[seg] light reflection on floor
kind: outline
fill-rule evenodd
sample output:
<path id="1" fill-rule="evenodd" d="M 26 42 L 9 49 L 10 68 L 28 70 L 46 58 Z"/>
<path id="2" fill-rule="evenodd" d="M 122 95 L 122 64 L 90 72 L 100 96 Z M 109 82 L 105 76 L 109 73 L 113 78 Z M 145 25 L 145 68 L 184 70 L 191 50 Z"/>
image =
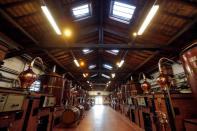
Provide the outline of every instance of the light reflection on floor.
<path id="1" fill-rule="evenodd" d="M 100 118 L 103 114 L 104 109 L 104 105 L 96 105 L 93 107 L 94 117 L 96 119 L 100 119 Z"/>

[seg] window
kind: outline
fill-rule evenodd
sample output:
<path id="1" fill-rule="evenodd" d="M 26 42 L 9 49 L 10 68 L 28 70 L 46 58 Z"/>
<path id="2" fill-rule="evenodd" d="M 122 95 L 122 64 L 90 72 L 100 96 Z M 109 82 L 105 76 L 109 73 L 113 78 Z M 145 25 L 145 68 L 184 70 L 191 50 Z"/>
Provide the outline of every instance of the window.
<path id="1" fill-rule="evenodd" d="M 120 50 L 114 50 L 116 49 L 112 50 L 106 50 L 106 52 L 107 52 L 114 55 L 118 55 L 119 51 Z"/>
<path id="2" fill-rule="evenodd" d="M 83 54 L 88 54 L 94 51 L 89 49 L 88 49 L 84 49 L 82 50 Z"/>
<path id="3" fill-rule="evenodd" d="M 129 24 L 132 17 L 134 13 L 136 7 L 135 6 L 124 3 L 119 2 L 115 1 L 112 1 L 111 3 L 110 18 L 114 20 L 128 24 Z"/>
<path id="4" fill-rule="evenodd" d="M 88 69 L 92 69 L 96 68 L 96 67 L 95 63 L 94 65 L 89 65 Z"/>
<path id="5" fill-rule="evenodd" d="M 41 82 L 38 80 L 34 82 L 30 87 L 30 91 L 35 91 L 36 92 L 40 91 Z"/>
<path id="6" fill-rule="evenodd" d="M 112 70 L 113 67 L 112 66 L 107 64 L 103 64 L 103 67 L 109 70 Z"/>
<path id="7" fill-rule="evenodd" d="M 91 4 L 83 4 L 85 5 L 81 5 L 73 8 L 72 11 L 73 14 L 76 19 L 76 20 L 80 20 L 85 19 L 91 16 Z"/>

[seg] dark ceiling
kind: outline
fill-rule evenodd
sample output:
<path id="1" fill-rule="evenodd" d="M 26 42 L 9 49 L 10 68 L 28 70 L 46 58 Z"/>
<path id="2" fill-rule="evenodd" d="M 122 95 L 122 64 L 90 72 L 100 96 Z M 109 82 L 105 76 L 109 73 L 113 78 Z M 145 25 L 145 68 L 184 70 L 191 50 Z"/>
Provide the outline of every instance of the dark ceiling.
<path id="1" fill-rule="evenodd" d="M 6 42 L 10 47 L 9 53 L 7 54 L 6 58 L 27 54 L 33 57 L 40 56 L 44 61 L 46 65 L 50 68 L 55 64 L 58 66 L 61 73 L 67 73 L 67 77 L 84 85 L 88 79 L 98 89 L 104 89 L 105 85 L 109 80 L 101 76 L 102 72 L 110 77 L 111 73 L 116 73 L 116 77 L 111 79 L 112 83 L 108 88 L 110 89 L 119 83 L 126 81 L 131 75 L 136 75 L 140 72 L 149 73 L 156 69 L 158 59 L 164 56 L 177 59 L 181 50 L 187 45 L 197 38 L 197 25 L 197 5 L 196 1 L 190 0 L 157 0 L 156 3 L 160 5 L 159 11 L 151 23 L 146 30 L 143 35 L 135 37 L 132 34 L 138 30 L 145 17 L 155 1 L 153 0 L 122 0 L 122 2 L 136 6 L 136 9 L 132 18 L 129 24 L 125 24 L 111 19 L 109 17 L 110 13 L 111 0 L 45 0 L 46 3 L 53 15 L 61 30 L 68 27 L 73 30 L 73 35 L 72 39 L 65 39 L 64 37 L 56 35 L 40 8 L 42 2 L 38 0 L 0 0 L 0 36 L 1 40 L 7 40 Z M 80 5 L 86 3 L 91 3 L 92 13 L 91 17 L 76 22 L 71 11 L 73 7 Z M 73 61 L 75 57 L 78 61 L 83 60 L 86 66 L 82 68 L 76 67 Z M 125 62 L 122 68 L 116 68 L 116 62 L 124 58 Z M 114 55 L 105 51 L 111 49 L 120 49 L 118 55 Z M 110 70 L 103 68 L 102 64 L 109 64 L 113 66 L 113 70 Z M 87 48 L 94 51 L 85 55 L 81 50 Z M 87 66 L 91 64 L 95 64 L 97 68 L 90 70 Z M 88 72 L 90 76 L 84 79 L 82 74 Z M 89 77 L 95 74 L 98 74 L 94 77 Z"/>

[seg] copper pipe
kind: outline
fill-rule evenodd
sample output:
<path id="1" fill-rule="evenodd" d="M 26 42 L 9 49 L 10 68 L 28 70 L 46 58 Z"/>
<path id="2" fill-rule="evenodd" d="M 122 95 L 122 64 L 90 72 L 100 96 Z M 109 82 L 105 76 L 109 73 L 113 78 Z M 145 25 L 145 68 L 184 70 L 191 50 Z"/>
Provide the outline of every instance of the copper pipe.
<path id="1" fill-rule="evenodd" d="M 161 65 L 163 61 L 164 60 L 165 60 L 169 61 L 173 63 L 178 63 L 170 59 L 163 57 L 159 59 L 158 65 L 159 69 L 159 72 L 162 73 Z"/>
<path id="2" fill-rule="evenodd" d="M 41 62 L 43 70 L 44 68 L 43 64 L 44 66 L 42 59 L 39 57 L 35 57 L 31 62 L 30 67 L 33 67 L 36 60 L 39 60 Z"/>
<path id="3" fill-rule="evenodd" d="M 168 88 L 169 88 L 167 84 L 165 85 L 168 87 L 165 88 L 166 90 L 167 95 L 169 99 L 170 106 L 173 118 L 175 118 L 175 114 L 172 104 L 170 93 Z M 163 57 L 159 60 L 158 65 L 160 74 L 162 74 L 163 73 L 161 69 L 161 65 L 163 61 L 164 60 L 171 61 L 169 62 L 178 63 L 170 59 Z"/>

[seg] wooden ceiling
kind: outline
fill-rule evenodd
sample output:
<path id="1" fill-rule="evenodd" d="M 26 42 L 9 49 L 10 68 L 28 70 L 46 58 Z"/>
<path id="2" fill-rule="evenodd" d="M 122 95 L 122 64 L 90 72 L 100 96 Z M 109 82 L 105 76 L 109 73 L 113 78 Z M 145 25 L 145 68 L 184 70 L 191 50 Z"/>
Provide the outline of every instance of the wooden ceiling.
<path id="1" fill-rule="evenodd" d="M 116 77 L 112 81 L 111 88 L 115 84 L 119 83 L 129 78 L 130 74 L 135 75 L 140 72 L 144 72 L 148 73 L 155 69 L 158 59 L 164 56 L 169 58 L 178 57 L 180 51 L 188 44 L 197 38 L 197 3 L 193 0 L 157 0 L 157 2 L 160 6 L 158 13 L 146 30 L 143 35 L 135 37 L 132 34 L 138 30 L 145 17 L 155 1 L 153 0 L 123 0 L 123 2 L 136 6 L 136 9 L 130 23 L 126 24 L 110 19 L 109 16 L 110 6 L 111 0 L 45 0 L 46 3 L 53 15 L 61 30 L 68 27 L 73 30 L 73 37 L 69 40 L 61 36 L 56 35 L 40 8 L 41 4 L 41 0 L 0 0 L 0 37 L 6 39 L 10 47 L 9 53 L 7 54 L 7 58 L 23 55 L 25 53 L 33 57 L 40 56 L 49 67 L 55 64 L 60 68 L 62 73 L 66 72 L 68 76 L 79 83 L 84 84 L 88 80 L 102 89 L 101 86 L 108 82 L 109 80 L 101 76 L 102 73 L 109 75 L 113 72 L 116 73 Z M 92 17 L 79 21 L 74 20 L 71 10 L 73 7 L 85 3 L 91 3 L 92 7 Z M 74 57 L 78 60 L 83 60 L 87 65 L 83 68 L 79 68 L 74 65 L 73 59 Z M 120 60 L 125 57 L 125 63 L 122 68 L 116 68 L 116 62 Z M 117 55 L 113 55 L 106 52 L 107 49 L 119 49 L 120 51 Z M 114 69 L 111 71 L 106 69 L 101 66 L 105 63 L 112 65 Z M 98 75 L 95 77 L 83 78 L 82 73 L 86 72 L 90 73 L 89 76 L 96 74 Z M 91 53 L 84 55 L 81 50 L 87 48 L 94 50 Z M 87 69 L 89 64 L 97 64 L 96 68 L 92 70 Z"/>

